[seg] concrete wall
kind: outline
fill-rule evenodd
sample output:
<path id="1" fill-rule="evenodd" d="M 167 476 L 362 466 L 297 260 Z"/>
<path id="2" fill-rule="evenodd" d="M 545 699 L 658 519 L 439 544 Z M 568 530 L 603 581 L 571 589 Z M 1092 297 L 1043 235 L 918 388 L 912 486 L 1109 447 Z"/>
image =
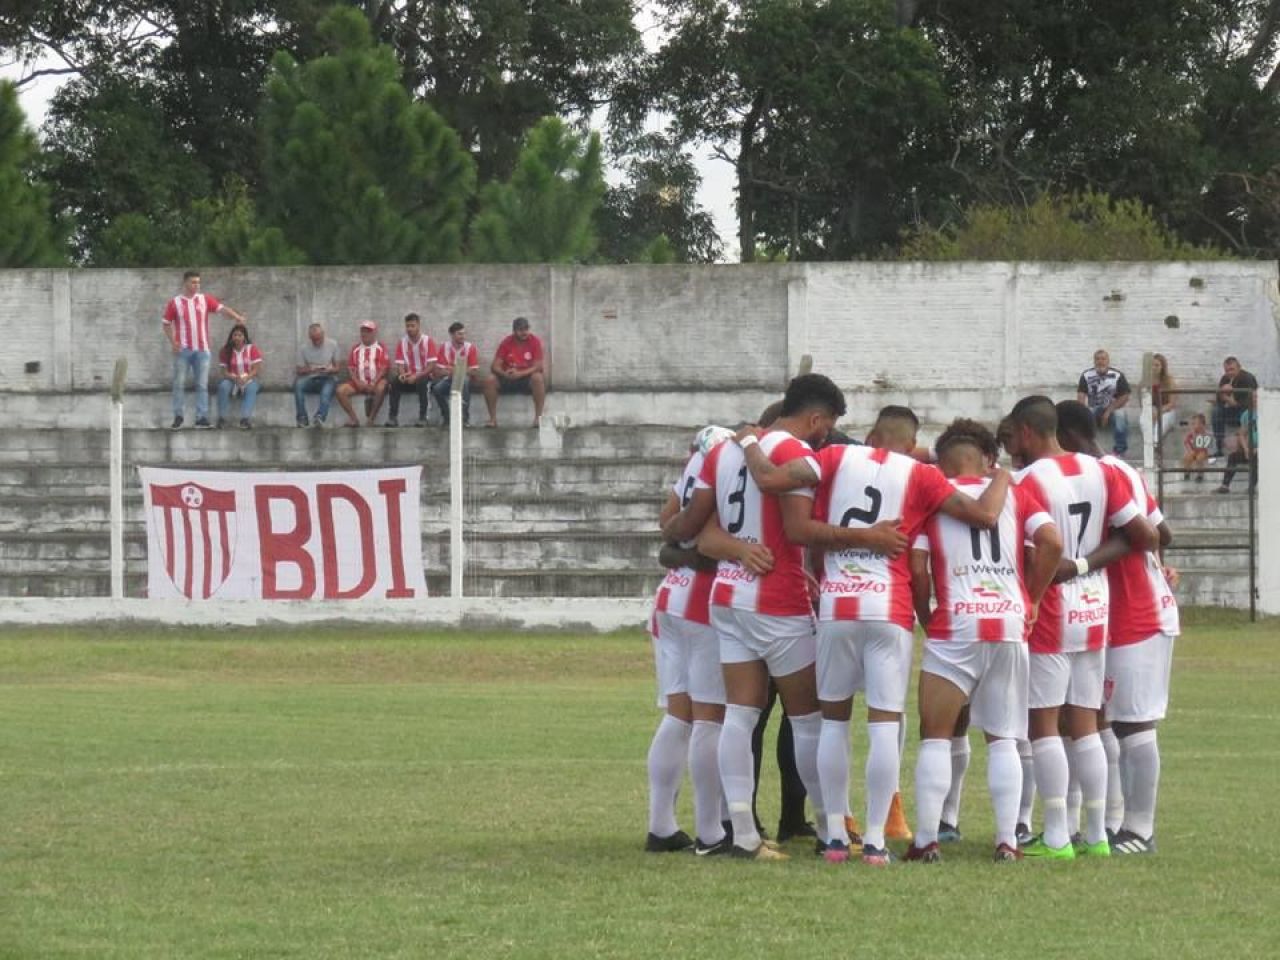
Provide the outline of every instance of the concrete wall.
<path id="1" fill-rule="evenodd" d="M 450 321 L 464 320 L 487 361 L 515 315 L 524 314 L 549 348 L 554 390 L 778 389 L 806 352 L 845 389 L 866 394 L 864 407 L 885 399 L 985 413 L 1027 388 L 1069 390 L 1097 347 L 1108 347 L 1114 363 L 1138 382 L 1143 351 L 1163 351 L 1181 382 L 1213 382 L 1224 356 L 1236 353 L 1266 386 L 1280 383 L 1276 263 L 1147 264 L 867 263 L 664 267 L 426 266 L 207 270 L 204 288 L 249 315 L 252 335 L 264 350 L 266 384 L 282 386 L 291 381 L 294 352 L 310 321 L 320 321 L 345 348 L 353 342 L 360 319 L 377 319 L 384 342 L 394 343 L 404 312 L 419 312 L 433 337 L 442 338 Z M 0 270 L 0 394 L 105 390 L 116 356 L 128 356 L 131 389 L 163 389 L 169 380 L 170 354 L 159 328 L 160 310 L 179 285 L 181 270 Z M 212 334 L 220 343 L 231 324 L 217 316 Z M 28 362 L 39 363 L 39 372 L 23 372 Z"/>

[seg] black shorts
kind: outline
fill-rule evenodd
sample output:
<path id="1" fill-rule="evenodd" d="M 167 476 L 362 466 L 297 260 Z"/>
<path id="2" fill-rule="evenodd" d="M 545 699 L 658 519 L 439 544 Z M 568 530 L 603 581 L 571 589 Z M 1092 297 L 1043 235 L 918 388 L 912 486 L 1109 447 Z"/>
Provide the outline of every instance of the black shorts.
<path id="1" fill-rule="evenodd" d="M 498 376 L 499 394 L 518 394 L 531 395 L 531 376 L 514 379 Z"/>

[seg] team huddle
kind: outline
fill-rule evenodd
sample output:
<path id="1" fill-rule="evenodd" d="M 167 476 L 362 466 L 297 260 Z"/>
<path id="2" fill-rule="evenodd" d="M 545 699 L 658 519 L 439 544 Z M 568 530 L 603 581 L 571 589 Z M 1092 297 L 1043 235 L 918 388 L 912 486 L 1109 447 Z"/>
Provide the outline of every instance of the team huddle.
<path id="1" fill-rule="evenodd" d="M 830 862 L 890 863 L 886 824 L 898 793 L 915 622 L 926 632 L 918 690 L 920 742 L 914 780 L 916 824 L 904 860 L 939 862 L 941 842 L 958 838 L 959 796 L 968 759 L 968 724 L 982 729 L 987 745 L 996 862 L 1152 853 L 1160 763 L 1155 725 L 1165 716 L 1178 609 L 1159 550 L 1171 540 L 1167 524 L 1140 474 L 1122 460 L 1100 452 L 1089 407 L 1033 395 L 1018 402 L 995 434 L 973 420 L 955 420 L 936 441 L 932 463 L 916 449 L 918 420 L 907 407 L 884 407 L 865 445 L 841 442 L 832 431 L 846 409 L 842 392 L 826 377 L 810 373 L 791 381 L 773 422 L 732 432 L 719 426 L 702 429 L 660 518 L 672 568 L 658 590 L 652 622 L 659 686 L 667 710 L 650 747 L 650 818 L 646 849 L 774 860 L 788 856 L 761 834 L 754 813 L 753 733 L 773 685 L 791 726 L 796 768 L 815 812 L 816 852 Z M 868 733 L 862 830 L 850 808 L 850 721 L 857 692 L 866 699 Z M 694 793 L 695 838 L 678 829 L 674 803 L 686 762 Z M 1033 836 L 1030 826 L 1037 793 L 1044 829 Z M 996 465 L 1002 446 L 1016 473 Z"/>

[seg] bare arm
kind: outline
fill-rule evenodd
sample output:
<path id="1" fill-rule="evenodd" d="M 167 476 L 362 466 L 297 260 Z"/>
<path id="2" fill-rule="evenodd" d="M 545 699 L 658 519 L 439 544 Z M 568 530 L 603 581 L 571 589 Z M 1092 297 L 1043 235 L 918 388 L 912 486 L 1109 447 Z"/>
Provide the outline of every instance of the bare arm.
<path id="1" fill-rule="evenodd" d="M 782 466 L 774 465 L 760 448 L 758 443 L 752 443 L 745 449 L 744 456 L 752 477 L 761 492 L 768 494 L 780 494 L 817 485 L 819 480 L 808 461 L 802 458 L 792 460 Z"/>
<path id="2" fill-rule="evenodd" d="M 674 492 L 669 490 L 665 501 L 660 511 L 658 520 L 660 529 L 673 517 L 680 511 L 680 504 L 679 500 Z"/>
<path id="3" fill-rule="evenodd" d="M 1001 468 L 995 472 L 991 481 L 980 497 L 975 500 L 967 495 L 958 491 L 950 495 L 939 508 L 941 512 L 970 526 L 986 529 L 994 528 L 1004 507 L 1011 477 L 1008 471 Z"/>
<path id="4" fill-rule="evenodd" d="M 692 539 L 697 536 L 715 512 L 715 499 L 712 490 L 708 488 L 700 488 L 695 490 L 692 497 L 686 506 L 663 524 L 661 528 L 663 539 L 672 542 L 679 542 Z"/>
<path id="5" fill-rule="evenodd" d="M 785 535 L 794 543 L 825 550 L 866 549 L 892 558 L 898 556 L 907 546 L 907 538 L 898 527 L 899 520 L 886 520 L 866 528 L 851 528 L 831 525 L 812 518 L 813 502 L 809 497 L 794 495 L 779 498 Z"/>
<path id="6" fill-rule="evenodd" d="M 1023 582 L 1033 605 L 1038 605 L 1048 587 L 1055 579 L 1063 552 L 1063 542 L 1057 526 L 1051 523 L 1044 523 L 1036 531 L 1032 538 L 1033 549 L 1029 555 Z M 1072 573 L 1076 572 L 1072 563 Z"/>
<path id="7" fill-rule="evenodd" d="M 677 569 L 685 567 L 690 567 L 700 571 L 715 571 L 718 565 L 717 561 L 704 555 L 694 548 L 683 548 L 673 544 L 663 544 L 659 553 L 659 562 L 665 569 Z"/>
<path id="8" fill-rule="evenodd" d="M 929 570 L 929 552 L 913 548 L 911 553 L 910 564 L 912 597 L 915 614 L 918 621 L 922 626 L 926 626 L 931 618 L 931 606 L 932 588 Z"/>
<path id="9" fill-rule="evenodd" d="M 1159 535 L 1153 525 L 1143 516 L 1137 516 L 1119 529 L 1135 551 L 1148 552 L 1157 550 L 1159 545 Z"/>
<path id="10" fill-rule="evenodd" d="M 713 512 L 697 537 L 698 552 L 710 558 L 735 561 L 758 576 L 767 573 L 773 568 L 773 556 L 771 551 L 763 545 L 739 539 L 729 534 L 720 526 L 718 516 Z"/>

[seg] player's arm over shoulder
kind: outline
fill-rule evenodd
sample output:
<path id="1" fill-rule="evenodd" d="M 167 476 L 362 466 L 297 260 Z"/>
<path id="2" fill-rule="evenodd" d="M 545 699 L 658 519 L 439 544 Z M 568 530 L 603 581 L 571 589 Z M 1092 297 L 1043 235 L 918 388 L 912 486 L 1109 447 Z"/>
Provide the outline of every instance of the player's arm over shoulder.
<path id="1" fill-rule="evenodd" d="M 786 440 L 774 447 L 772 454 L 766 454 L 758 443 L 749 443 L 744 450 L 745 460 L 757 487 L 765 494 L 783 494 L 816 486 L 820 478 L 820 471 L 817 467 L 817 461 L 812 451 L 798 440 Z"/>

